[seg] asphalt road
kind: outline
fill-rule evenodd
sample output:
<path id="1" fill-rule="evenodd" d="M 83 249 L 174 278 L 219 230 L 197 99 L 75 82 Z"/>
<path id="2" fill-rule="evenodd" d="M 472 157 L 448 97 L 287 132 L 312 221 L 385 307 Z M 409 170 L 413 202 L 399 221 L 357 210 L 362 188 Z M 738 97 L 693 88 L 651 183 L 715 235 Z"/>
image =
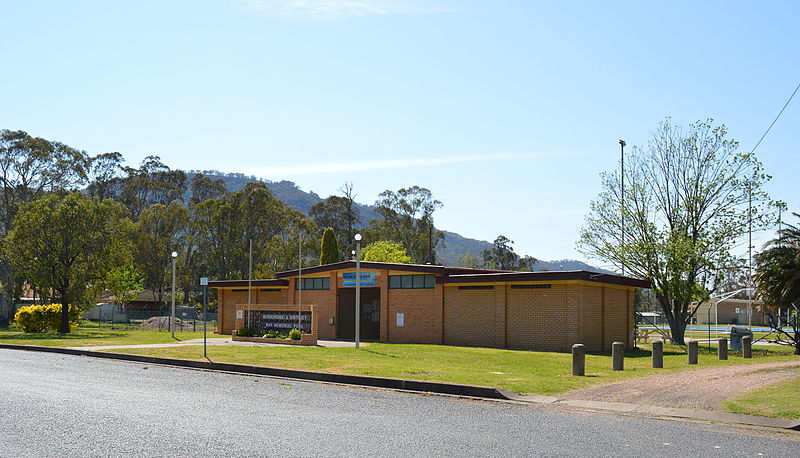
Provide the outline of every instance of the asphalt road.
<path id="1" fill-rule="evenodd" d="M 767 432 L 720 425 L 559 410 L 548 407 L 423 395 L 165 367 L 64 355 L 0 349 L 0 456 L 121 456 L 125 455 L 218 456 L 494 456 L 506 455 L 611 456 L 800 456 L 800 434 Z"/>

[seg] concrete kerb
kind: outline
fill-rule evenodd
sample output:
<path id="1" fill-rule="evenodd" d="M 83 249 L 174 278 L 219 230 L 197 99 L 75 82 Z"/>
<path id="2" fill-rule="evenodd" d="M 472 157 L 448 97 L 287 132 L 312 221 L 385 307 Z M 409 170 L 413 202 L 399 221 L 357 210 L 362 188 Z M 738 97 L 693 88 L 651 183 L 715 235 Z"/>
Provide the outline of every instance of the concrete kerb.
<path id="1" fill-rule="evenodd" d="M 434 393 L 446 395 L 562 406 L 567 408 L 585 410 L 599 410 L 627 414 L 635 413 L 661 417 L 697 420 L 800 431 L 800 421 L 691 409 L 685 409 L 612 402 L 581 400 L 563 400 L 557 397 L 530 395 L 522 395 L 502 388 L 365 376 L 337 374 L 246 365 L 154 357 L 139 355 L 80 350 L 73 348 L 50 347 L 10 344 L 0 344 L 0 349 L 8 349 L 54 353 L 110 359 L 204 370 L 302 380 L 318 382 L 379 388 L 422 393 Z"/>

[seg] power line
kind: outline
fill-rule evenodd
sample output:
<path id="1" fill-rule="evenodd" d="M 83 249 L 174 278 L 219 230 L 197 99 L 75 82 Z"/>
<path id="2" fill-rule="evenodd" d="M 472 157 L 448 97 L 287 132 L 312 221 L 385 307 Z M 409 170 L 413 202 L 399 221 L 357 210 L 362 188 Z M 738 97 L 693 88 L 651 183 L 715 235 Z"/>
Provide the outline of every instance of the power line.
<path id="1" fill-rule="evenodd" d="M 766 136 L 770 131 L 791 101 L 800 88 L 800 82 L 783 107 L 762 136 L 757 143 L 753 149 L 752 148 L 751 154 L 755 151 Z"/>

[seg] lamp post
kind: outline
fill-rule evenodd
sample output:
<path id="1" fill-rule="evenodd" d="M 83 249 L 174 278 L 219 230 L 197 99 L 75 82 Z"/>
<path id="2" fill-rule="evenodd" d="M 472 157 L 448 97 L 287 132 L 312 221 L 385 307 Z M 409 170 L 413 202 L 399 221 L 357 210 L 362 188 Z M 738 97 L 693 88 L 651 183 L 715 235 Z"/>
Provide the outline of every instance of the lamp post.
<path id="1" fill-rule="evenodd" d="M 621 147 L 621 192 L 620 196 L 621 206 L 621 233 L 622 263 L 622 275 L 625 275 L 625 266 L 624 253 L 625 249 L 624 245 L 625 241 L 625 222 L 624 193 L 625 189 L 624 174 L 624 147 L 626 146 L 626 142 L 620 138 L 619 143 Z"/>
<path id="2" fill-rule="evenodd" d="M 360 242 L 362 238 L 361 234 L 357 233 L 354 237 L 356 244 L 356 263 L 355 296 L 355 345 L 356 349 L 360 349 Z"/>
<path id="3" fill-rule="evenodd" d="M 172 279 L 171 302 L 171 335 L 174 340 L 175 337 L 175 301 L 176 279 L 176 261 L 178 253 L 174 251 L 171 253 L 172 261 Z"/>

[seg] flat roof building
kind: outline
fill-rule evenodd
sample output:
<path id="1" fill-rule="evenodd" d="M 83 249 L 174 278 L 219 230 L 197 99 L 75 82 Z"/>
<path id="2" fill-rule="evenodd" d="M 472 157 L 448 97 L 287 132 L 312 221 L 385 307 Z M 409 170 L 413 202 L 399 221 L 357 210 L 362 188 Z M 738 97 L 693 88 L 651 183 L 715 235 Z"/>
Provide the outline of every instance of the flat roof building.
<path id="1" fill-rule="evenodd" d="M 420 343 L 524 349 L 547 351 L 569 351 L 574 343 L 583 343 L 589 351 L 610 351 L 612 342 L 621 341 L 631 348 L 634 322 L 633 297 L 635 289 L 649 287 L 648 281 L 623 276 L 584 271 L 511 272 L 426 265 L 361 262 L 360 319 L 361 339 L 398 343 Z M 277 273 L 275 280 L 252 280 L 251 306 L 299 304 L 314 306 L 314 319 L 319 339 L 353 339 L 355 326 L 355 260 Z M 248 280 L 243 280 L 209 281 L 218 293 L 218 330 L 227 335 L 239 326 L 248 308 Z"/>

